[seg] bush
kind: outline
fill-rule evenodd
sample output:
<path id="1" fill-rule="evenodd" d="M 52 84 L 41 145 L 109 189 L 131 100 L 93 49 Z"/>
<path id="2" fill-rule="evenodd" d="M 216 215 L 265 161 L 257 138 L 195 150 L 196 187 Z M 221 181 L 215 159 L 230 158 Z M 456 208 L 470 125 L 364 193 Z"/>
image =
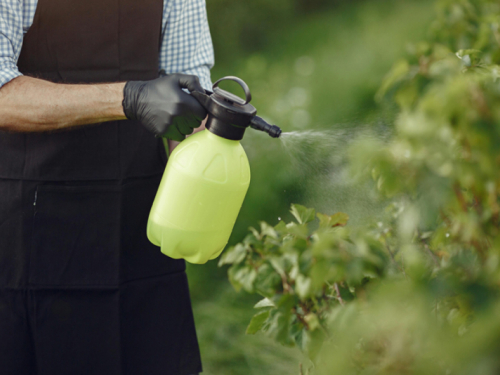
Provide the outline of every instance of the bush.
<path id="1" fill-rule="evenodd" d="M 297 345 L 307 353 L 319 374 L 379 373 L 384 374 L 497 374 L 500 369 L 500 321 L 497 317 L 500 311 L 499 287 L 500 283 L 500 83 L 500 3 L 487 0 L 442 0 L 437 3 L 437 17 L 427 41 L 412 46 L 406 59 L 397 62 L 384 81 L 377 97 L 378 101 L 394 100 L 400 109 L 392 139 L 384 143 L 373 140 L 359 142 L 350 151 L 351 171 L 363 181 L 370 179 L 381 196 L 389 200 L 386 210 L 371 224 L 349 226 L 345 214 L 323 215 L 298 205 L 291 206 L 296 222 L 271 227 L 264 223 L 222 256 L 220 265 L 229 264 L 229 278 L 235 288 L 261 294 L 264 299 L 256 305 L 259 310 L 250 323 L 247 333 L 265 332 L 284 345 Z"/>

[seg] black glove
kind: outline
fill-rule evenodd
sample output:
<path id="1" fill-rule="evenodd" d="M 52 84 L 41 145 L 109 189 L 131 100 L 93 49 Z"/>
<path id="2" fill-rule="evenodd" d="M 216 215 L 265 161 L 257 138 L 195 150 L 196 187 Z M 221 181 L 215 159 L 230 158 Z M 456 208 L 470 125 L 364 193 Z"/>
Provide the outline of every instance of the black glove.
<path id="1" fill-rule="evenodd" d="M 181 89 L 186 88 L 191 92 L 198 91 L 205 94 L 197 76 L 180 74 L 174 74 L 147 81 L 130 81 L 125 84 L 124 92 L 123 109 L 127 119 L 138 120 L 150 131 L 157 136 L 166 137 L 173 140 L 182 141 L 186 135 L 191 134 L 194 128 L 198 128 L 208 113 L 195 98 Z"/>

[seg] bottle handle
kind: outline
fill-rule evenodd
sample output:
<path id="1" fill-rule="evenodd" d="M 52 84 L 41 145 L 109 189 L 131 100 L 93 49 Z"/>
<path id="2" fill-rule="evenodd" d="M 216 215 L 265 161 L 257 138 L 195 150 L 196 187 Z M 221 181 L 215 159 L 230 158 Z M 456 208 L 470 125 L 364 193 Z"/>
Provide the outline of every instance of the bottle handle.
<path id="1" fill-rule="evenodd" d="M 247 104 L 252 100 L 252 96 L 249 88 L 247 84 L 241 79 L 237 77 L 233 76 L 228 76 L 220 79 L 214 83 L 213 88 L 214 94 L 218 95 L 224 99 L 238 104 L 243 106 Z M 239 84 L 244 91 L 245 95 L 245 100 L 241 99 L 241 98 L 218 87 L 220 82 L 228 80 L 233 81 Z"/>

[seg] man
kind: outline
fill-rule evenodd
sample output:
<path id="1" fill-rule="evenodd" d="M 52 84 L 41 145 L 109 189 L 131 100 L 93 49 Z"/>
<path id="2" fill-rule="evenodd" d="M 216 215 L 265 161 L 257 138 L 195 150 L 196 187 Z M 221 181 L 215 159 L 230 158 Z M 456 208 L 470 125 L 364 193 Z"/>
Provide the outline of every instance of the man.
<path id="1" fill-rule="evenodd" d="M 167 160 L 160 136 L 167 135 L 179 139 L 201 123 L 206 111 L 186 91 L 202 90 L 210 87 L 209 71 L 213 63 L 213 53 L 203 0 L 0 0 L 0 366 L 2 375 L 114 374 L 187 375 L 202 372 L 183 261 L 167 258 L 146 239 L 146 221 Z M 160 68 L 169 73 L 181 73 L 158 78 Z"/>

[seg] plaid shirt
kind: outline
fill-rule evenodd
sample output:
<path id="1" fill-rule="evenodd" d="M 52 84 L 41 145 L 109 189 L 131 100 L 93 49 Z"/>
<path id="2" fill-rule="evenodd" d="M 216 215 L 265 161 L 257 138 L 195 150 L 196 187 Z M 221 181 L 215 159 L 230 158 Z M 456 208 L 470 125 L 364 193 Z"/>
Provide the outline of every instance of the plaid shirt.
<path id="1" fill-rule="evenodd" d="M 168 73 L 181 73 L 199 75 L 202 86 L 207 89 L 211 89 L 210 69 L 214 63 L 214 53 L 207 18 L 205 0 L 164 0 L 164 7 L 162 29 L 162 38 L 159 62 L 159 70 L 163 69 Z M 15 78 L 21 75 L 17 67 L 17 62 L 21 51 L 23 39 L 33 22 L 38 0 L 0 0 L 0 87 Z"/>

